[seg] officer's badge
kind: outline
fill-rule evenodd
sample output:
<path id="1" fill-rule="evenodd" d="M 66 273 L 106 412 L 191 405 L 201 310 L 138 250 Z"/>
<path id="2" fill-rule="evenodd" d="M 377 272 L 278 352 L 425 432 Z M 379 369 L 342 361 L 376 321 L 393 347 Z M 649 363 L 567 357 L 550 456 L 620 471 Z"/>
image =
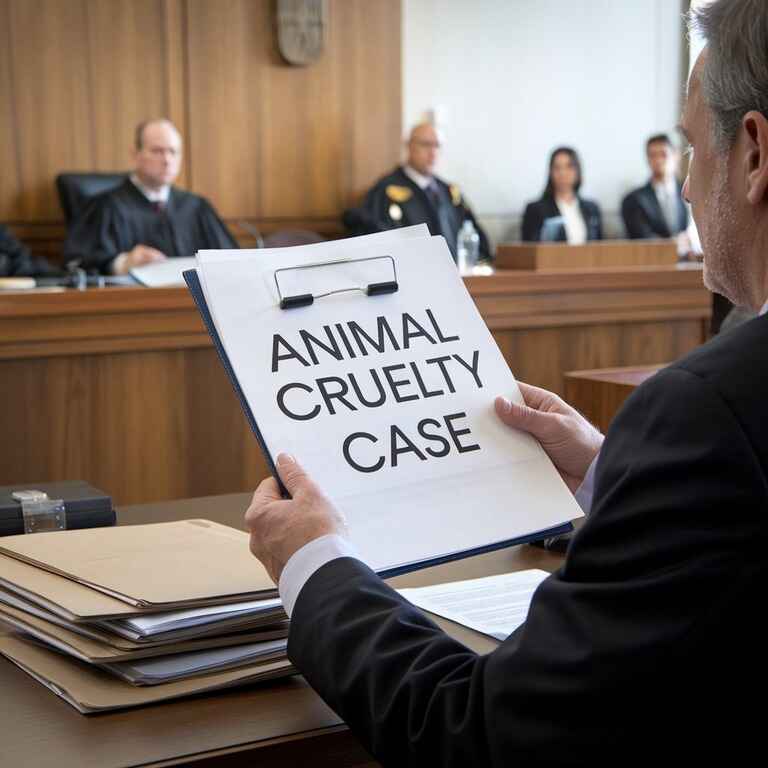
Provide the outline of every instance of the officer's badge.
<path id="1" fill-rule="evenodd" d="M 388 185 L 385 190 L 387 197 L 395 203 L 399 204 L 404 203 L 411 199 L 413 192 L 409 187 L 397 185 Z"/>
<path id="2" fill-rule="evenodd" d="M 462 202 L 462 196 L 459 187 L 456 185 L 450 185 L 449 189 L 451 196 L 452 202 L 454 206 L 459 206 Z"/>
<path id="3" fill-rule="evenodd" d="M 389 206 L 388 213 L 391 220 L 395 222 L 399 222 L 402 218 L 403 214 L 402 210 L 399 205 L 394 203 Z"/>

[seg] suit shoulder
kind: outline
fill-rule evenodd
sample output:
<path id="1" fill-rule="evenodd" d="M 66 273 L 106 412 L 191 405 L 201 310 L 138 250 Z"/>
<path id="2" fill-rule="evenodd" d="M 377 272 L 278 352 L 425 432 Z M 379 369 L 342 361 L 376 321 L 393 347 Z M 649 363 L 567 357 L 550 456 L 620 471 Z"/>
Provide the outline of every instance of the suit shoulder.
<path id="1" fill-rule="evenodd" d="M 743 377 L 756 382 L 768 380 L 768 360 L 765 355 L 765 350 L 768 345 L 768 314 L 747 322 L 729 331 L 719 334 L 708 342 L 689 353 L 670 367 L 683 369 L 701 377 L 724 385 L 735 378 Z"/>
<path id="2" fill-rule="evenodd" d="M 373 194 L 384 193 L 387 187 L 391 185 L 403 185 L 403 175 L 399 167 L 398 167 L 378 179 L 369 189 L 369 194 Z"/>
<path id="3" fill-rule="evenodd" d="M 639 198 L 644 191 L 645 187 L 638 187 L 633 189 L 625 195 L 622 201 L 622 205 L 629 204 L 635 204 L 639 202 Z"/>

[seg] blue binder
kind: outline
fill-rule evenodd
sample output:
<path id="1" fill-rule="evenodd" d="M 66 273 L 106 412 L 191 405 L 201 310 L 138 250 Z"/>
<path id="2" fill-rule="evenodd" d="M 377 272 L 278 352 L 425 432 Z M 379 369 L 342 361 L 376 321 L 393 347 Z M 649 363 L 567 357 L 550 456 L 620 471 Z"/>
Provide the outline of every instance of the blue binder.
<path id="1" fill-rule="evenodd" d="M 183 274 L 185 281 L 212 341 L 222 364 L 228 376 L 245 414 L 252 431 L 257 440 L 271 473 L 275 478 L 283 495 L 289 496 L 278 475 L 275 464 L 224 348 L 210 313 L 196 270 L 185 270 Z M 513 539 L 493 543 L 486 546 L 462 551 L 405 565 L 377 571 L 381 577 L 387 578 L 449 562 L 477 555 L 568 533 L 574 529 L 570 522 L 560 526 Z"/>

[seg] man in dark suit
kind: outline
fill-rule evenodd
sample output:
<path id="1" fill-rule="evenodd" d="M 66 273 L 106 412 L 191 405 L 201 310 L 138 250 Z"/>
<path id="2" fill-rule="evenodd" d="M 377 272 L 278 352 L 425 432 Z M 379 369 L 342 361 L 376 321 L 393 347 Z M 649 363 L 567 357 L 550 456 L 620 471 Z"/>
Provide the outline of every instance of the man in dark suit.
<path id="1" fill-rule="evenodd" d="M 291 618 L 288 655 L 311 684 L 385 766 L 495 766 L 738 765 L 762 751 L 763 709 L 754 700 L 768 682 L 761 614 L 768 582 L 768 316 L 764 315 L 703 346 L 638 388 L 617 416 L 605 440 L 575 411 L 552 394 L 523 385 L 524 406 L 499 397 L 496 412 L 509 426 L 532 433 L 591 513 L 574 539 L 563 567 L 541 585 L 532 601 L 526 623 L 489 655 L 479 657 L 447 636 L 356 559 L 338 512 L 291 456 L 278 457 L 278 469 L 293 499 L 281 500 L 275 480 L 262 482 L 246 515 L 253 550 L 277 580 Z M 694 67 L 682 125 L 696 151 L 685 187 L 704 244 L 706 285 L 764 313 L 768 306 L 768 117 L 757 106 L 768 102 L 768 5 L 757 0 L 715 0 L 693 16 L 708 44 Z"/>
<path id="2" fill-rule="evenodd" d="M 487 237 L 474 216 L 458 186 L 446 182 L 433 174 L 441 146 L 440 135 L 431 123 L 420 123 L 413 128 L 407 143 L 407 161 L 379 180 L 368 192 L 361 207 L 346 211 L 343 218 L 345 224 L 352 234 L 361 235 L 424 223 L 428 225 L 431 234 L 444 236 L 455 259 L 458 234 L 465 220 L 471 221 L 479 236 L 479 259 L 489 262 L 492 258 Z"/>
<path id="3" fill-rule="evenodd" d="M 660 133 L 649 138 L 646 144 L 646 151 L 648 163 L 651 170 L 651 178 L 645 185 L 629 193 L 622 201 L 622 215 L 628 237 L 632 239 L 671 238 L 685 232 L 689 223 L 688 212 L 681 195 L 681 186 L 677 179 L 678 161 L 677 153 L 668 135 Z"/>

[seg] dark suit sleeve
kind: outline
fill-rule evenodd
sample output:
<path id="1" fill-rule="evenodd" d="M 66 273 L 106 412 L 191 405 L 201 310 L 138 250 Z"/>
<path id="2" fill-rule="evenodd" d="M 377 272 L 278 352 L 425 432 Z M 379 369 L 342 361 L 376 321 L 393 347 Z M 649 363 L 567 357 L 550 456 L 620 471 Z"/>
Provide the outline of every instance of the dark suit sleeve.
<path id="1" fill-rule="evenodd" d="M 528 242 L 540 242 L 543 220 L 539 206 L 534 201 L 526 206 L 522 222 L 522 229 L 521 240 Z"/>
<path id="2" fill-rule="evenodd" d="M 706 710 L 694 712 L 697 700 L 706 708 L 713 680 L 711 658 L 744 643 L 750 612 L 729 608 L 753 577 L 753 559 L 762 565 L 763 549 L 749 544 L 763 529 L 768 500 L 764 480 L 750 444 L 726 403 L 705 381 L 681 369 L 665 370 L 635 393 L 615 421 L 598 462 L 596 499 L 591 516 L 575 537 L 565 566 L 541 585 L 534 597 L 526 624 L 490 655 L 480 657 L 453 641 L 355 559 L 344 558 L 328 563 L 312 576 L 299 595 L 290 627 L 289 656 L 318 692 L 385 766 L 472 766 L 589 765 L 618 746 L 632 744 L 638 758 L 646 747 L 650 754 L 679 730 L 684 748 L 686 717 L 702 727 Z"/>
<path id="3" fill-rule="evenodd" d="M 627 236 L 631 239 L 646 239 L 658 237 L 658 234 L 653 230 L 647 217 L 635 194 L 631 194 L 626 196 L 622 202 L 622 216 Z"/>
<path id="4" fill-rule="evenodd" d="M 34 273 L 33 263 L 29 252 L 4 226 L 0 225 L 0 276 L 30 276 Z"/>
<path id="5" fill-rule="evenodd" d="M 603 240 L 603 226 L 601 209 L 597 203 L 593 201 L 587 201 L 586 206 L 588 213 L 588 219 L 587 223 L 589 240 Z"/>

